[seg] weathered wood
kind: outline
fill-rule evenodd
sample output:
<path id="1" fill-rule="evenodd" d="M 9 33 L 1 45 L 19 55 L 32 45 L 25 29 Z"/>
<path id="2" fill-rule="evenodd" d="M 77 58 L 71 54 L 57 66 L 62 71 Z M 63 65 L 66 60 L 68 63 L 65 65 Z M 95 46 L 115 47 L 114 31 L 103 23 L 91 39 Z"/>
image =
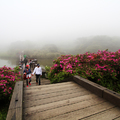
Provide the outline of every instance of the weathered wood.
<path id="1" fill-rule="evenodd" d="M 74 104 L 72 104 L 65 106 L 60 107 L 53 109 L 49 109 L 51 110 L 44 111 L 37 113 L 37 112 L 33 115 L 30 117 L 28 118 L 31 120 L 35 118 L 37 119 L 38 118 L 41 120 L 46 119 L 53 118 L 51 117 L 59 116 L 59 115 L 67 113 L 81 109 L 91 106 L 94 106 L 98 104 L 103 103 L 106 101 L 100 98 L 93 98 L 95 99 L 91 99 L 86 101 L 79 102 Z"/>
<path id="2" fill-rule="evenodd" d="M 79 91 L 84 91 L 84 88 L 74 87 L 72 88 L 60 90 L 54 91 L 56 90 L 52 91 L 43 91 L 37 92 L 33 94 L 31 94 L 24 96 L 24 100 L 26 100 L 35 99 L 33 100 L 37 99 L 45 97 L 45 98 L 50 97 L 56 96 L 60 95 L 58 96 L 70 93 L 75 93 Z"/>
<path id="3" fill-rule="evenodd" d="M 63 83 L 59 83 L 50 85 L 42 85 L 38 86 L 38 85 L 35 86 L 25 87 L 24 92 L 24 101 L 23 114 L 23 118 L 26 120 L 41 120 L 45 119 L 54 120 L 76 120 L 81 119 L 89 120 L 89 118 L 92 120 L 96 120 L 96 118 L 101 120 L 101 118 L 105 120 L 107 119 L 109 120 L 109 115 L 112 120 L 119 120 L 120 118 L 120 109 L 115 105 L 110 103 L 104 99 L 103 100 L 104 97 L 106 93 L 104 95 L 103 92 L 108 88 L 105 88 L 90 81 L 83 78 L 79 78 L 81 79 L 80 81 L 78 76 L 77 78 L 73 79 L 79 84 L 77 84 L 72 81 L 67 82 Z M 103 98 L 99 98 L 102 97 L 103 97 Z"/>
<path id="4" fill-rule="evenodd" d="M 22 108 L 17 108 L 15 109 L 11 109 L 8 111 L 7 118 L 6 120 L 22 120 Z"/>
<path id="5" fill-rule="evenodd" d="M 34 102 L 32 101 L 26 102 L 24 105 L 25 108 L 29 107 L 34 106 L 45 104 L 47 104 L 53 102 L 59 101 L 67 99 L 74 98 L 79 96 L 88 95 L 86 94 L 91 94 L 91 92 L 87 91 L 83 91 L 79 92 L 68 94 L 63 95 L 59 96 L 52 97 L 48 99 L 49 98 L 36 100 Z"/>
<path id="6" fill-rule="evenodd" d="M 114 107 L 114 108 L 109 109 L 103 112 L 98 113 L 93 115 L 89 117 L 84 118 L 81 120 L 112 120 L 119 116 L 120 116 L 120 109 L 118 107 Z"/>
<path id="7" fill-rule="evenodd" d="M 10 104 L 9 110 L 10 109 L 14 109 L 15 108 L 22 107 L 22 103 L 21 105 L 22 101 L 23 91 L 23 81 L 18 81 L 20 82 L 16 82 L 14 91 L 12 97 Z"/>
<path id="8" fill-rule="evenodd" d="M 75 75 L 73 78 L 73 79 L 75 82 L 88 90 L 101 97 L 103 97 L 103 90 L 108 89 L 104 87 L 93 82 L 79 76 Z"/>
<path id="9" fill-rule="evenodd" d="M 83 90 L 82 88 L 80 89 L 76 88 L 78 89 L 73 89 L 69 90 L 65 91 L 67 90 L 63 91 L 62 90 L 58 92 L 56 92 L 45 94 L 37 95 L 39 94 L 35 95 L 37 94 L 34 94 L 30 96 L 25 97 L 28 98 L 23 100 L 26 102 L 28 101 L 26 100 L 34 100 L 32 101 L 37 100 L 43 99 L 47 98 L 45 99 L 50 98 L 57 96 L 57 97 L 60 96 L 64 95 L 71 94 L 83 91 L 84 92 L 85 91 L 83 87 Z"/>
<path id="10" fill-rule="evenodd" d="M 120 107 L 120 94 L 106 88 L 93 82 L 83 78 L 79 76 L 75 75 L 73 78 L 74 81 L 83 87 L 87 89 L 97 95 L 107 100 L 113 104 L 119 107 Z"/>
<path id="11" fill-rule="evenodd" d="M 24 94 L 24 98 L 27 99 L 30 97 L 31 99 L 31 95 L 32 96 L 36 97 L 41 95 L 50 94 L 59 93 L 71 90 L 79 89 L 83 89 L 85 88 L 73 87 L 67 87 L 66 89 L 64 88 L 65 89 L 60 89 L 54 90 L 54 89 L 49 91 L 49 90 L 37 92 L 32 92 L 28 93 L 25 91 L 23 92 L 27 94 Z M 63 91 L 62 92 L 62 90 L 63 90 Z"/>
<path id="12" fill-rule="evenodd" d="M 120 116 L 114 119 L 115 120 L 120 120 Z"/>
<path id="13" fill-rule="evenodd" d="M 20 82 L 16 82 L 13 93 L 9 107 L 8 114 L 7 115 L 7 119 L 5 120 L 22 120 L 22 114 L 23 100 L 23 81 L 18 81 Z"/>
<path id="14" fill-rule="evenodd" d="M 64 85 L 68 86 L 73 85 L 71 86 L 76 85 L 77 85 L 77 84 L 71 81 L 69 82 L 59 83 L 47 85 L 37 86 L 32 86 L 32 88 L 27 87 L 29 88 L 23 88 L 27 90 L 32 89 L 37 89 L 40 88 L 38 89 L 45 88 L 46 89 L 55 87 L 62 86 L 63 88 Z M 78 84 L 78 86 L 79 86 L 79 85 Z"/>
<path id="15" fill-rule="evenodd" d="M 113 104 L 114 104 L 119 107 L 120 107 L 120 94 L 108 89 L 107 89 L 103 91 L 103 98 L 109 101 Z"/>
<path id="16" fill-rule="evenodd" d="M 72 98 L 65 100 L 55 102 L 47 104 L 46 106 L 46 104 L 38 106 L 27 108 L 24 109 L 25 114 L 28 114 L 26 113 L 30 114 L 38 112 L 40 112 L 48 110 L 53 109 L 64 106 L 76 103 L 87 100 L 96 98 L 97 96 L 93 94 L 89 94 L 89 95 L 80 96 L 73 98 Z"/>
<path id="17" fill-rule="evenodd" d="M 85 117 L 96 114 L 97 113 L 104 111 L 111 108 L 116 107 L 114 105 L 107 102 L 102 102 L 104 103 L 93 105 L 94 106 L 85 107 L 84 109 L 80 109 L 75 111 L 71 111 L 71 112 L 60 115 L 52 118 L 50 119 L 49 117 L 49 120 L 61 120 L 62 117 L 62 120 L 80 120 Z"/>
<path id="18" fill-rule="evenodd" d="M 29 90 L 31 89 L 25 91 L 24 93 L 25 95 L 30 93 L 31 95 L 31 93 L 35 94 L 38 93 L 43 92 L 43 93 L 47 91 L 52 92 L 57 91 L 61 91 L 63 89 L 64 90 L 66 88 L 71 88 L 72 90 L 72 87 L 76 87 L 79 88 L 79 86 L 77 85 L 73 85 L 71 86 L 65 86 L 67 87 L 63 86 L 62 88 L 62 86 L 50 88 L 48 89 L 49 88 L 45 88 L 33 89 Z M 85 90 L 85 89 L 81 87 L 80 90 L 81 88 Z"/>

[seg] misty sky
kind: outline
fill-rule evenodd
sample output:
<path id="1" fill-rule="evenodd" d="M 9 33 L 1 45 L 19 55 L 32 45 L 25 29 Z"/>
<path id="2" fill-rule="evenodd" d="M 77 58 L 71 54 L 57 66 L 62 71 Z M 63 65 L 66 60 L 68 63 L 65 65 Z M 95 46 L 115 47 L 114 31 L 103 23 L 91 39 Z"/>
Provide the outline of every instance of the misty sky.
<path id="1" fill-rule="evenodd" d="M 39 40 L 42 42 L 41 43 L 49 41 L 50 42 L 60 42 L 76 40 L 77 38 L 82 37 L 93 36 L 98 35 L 119 36 L 120 36 L 120 0 L 0 0 L 0 40 L 3 44 L 5 43 L 9 43 L 20 40 Z"/>

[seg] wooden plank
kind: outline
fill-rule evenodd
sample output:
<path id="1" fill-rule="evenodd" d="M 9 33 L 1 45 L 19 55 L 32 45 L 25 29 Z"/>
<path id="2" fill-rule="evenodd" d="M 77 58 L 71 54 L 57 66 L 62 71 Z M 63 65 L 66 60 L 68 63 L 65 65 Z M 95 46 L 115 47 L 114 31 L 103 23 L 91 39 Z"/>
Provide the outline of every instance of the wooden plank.
<path id="1" fill-rule="evenodd" d="M 84 89 L 72 89 L 74 90 L 70 89 L 72 90 L 67 91 L 69 90 L 63 91 L 55 92 L 47 94 L 37 95 L 36 97 L 36 94 L 34 94 L 31 96 L 27 96 L 26 98 L 24 97 L 25 98 L 24 101 L 25 102 L 30 101 L 28 100 L 32 101 L 42 99 L 46 99 L 54 97 L 56 97 L 64 95 L 71 94 L 79 92 L 84 91 Z"/>
<path id="2" fill-rule="evenodd" d="M 49 87 L 51 88 L 47 87 L 47 84 L 45 88 L 44 86 L 44 88 L 40 86 L 36 89 L 32 89 L 32 86 L 31 89 L 26 90 L 28 89 L 23 89 L 27 92 L 36 91 L 43 91 L 47 90 L 51 90 L 55 89 L 53 90 L 60 89 L 70 87 L 77 87 L 75 86 L 81 87 L 79 85 L 75 84 L 70 84 L 72 85 L 67 85 L 63 86 L 65 85 L 61 86 L 55 86 L 57 87 L 53 86 L 55 87 Z M 29 88 L 30 88 L 30 87 L 29 86 Z"/>
<path id="3" fill-rule="evenodd" d="M 30 101 L 24 104 L 24 108 L 35 106 L 39 105 L 46 104 L 53 102 L 64 100 L 77 97 L 80 96 L 87 95 L 88 94 L 92 94 L 88 91 L 83 91 L 81 92 L 80 92 L 69 94 L 64 95 L 60 96 L 53 97 L 48 99 L 42 99 L 33 101 L 35 102 L 31 101 Z"/>
<path id="4" fill-rule="evenodd" d="M 72 90 L 76 91 L 74 90 L 87 91 L 83 88 L 75 87 L 71 88 L 71 87 L 68 89 L 62 89 L 64 90 L 60 89 L 51 91 L 50 90 L 44 91 L 33 92 L 24 94 L 24 99 L 30 99 L 28 98 L 37 97 L 35 98 L 36 100 L 38 96 L 46 95 L 59 94 L 60 92 L 60 94 L 65 92 L 68 91 L 68 92 Z"/>
<path id="5" fill-rule="evenodd" d="M 12 97 L 10 104 L 9 110 L 10 109 L 14 109 L 15 108 L 22 107 L 23 93 L 23 82 L 21 81 L 17 82 L 16 82 L 14 91 Z"/>
<path id="6" fill-rule="evenodd" d="M 54 108 L 55 110 L 55 108 L 64 106 L 77 103 L 79 102 L 88 100 L 93 99 L 97 97 L 99 97 L 93 94 L 88 94 L 90 95 L 86 95 L 78 97 L 68 99 L 64 100 L 51 103 L 50 103 L 46 105 L 46 104 L 38 106 L 31 107 L 29 108 L 25 108 L 24 111 L 24 116 L 26 114 L 30 114 L 43 111 L 49 110 Z"/>
<path id="7" fill-rule="evenodd" d="M 47 89 L 49 90 L 42 90 L 35 92 L 37 91 L 32 90 L 31 93 L 29 90 L 29 92 L 24 90 L 24 96 L 27 97 L 25 96 L 30 96 L 36 94 L 37 95 L 48 94 L 58 92 L 70 90 L 77 89 L 82 89 L 86 90 L 84 88 L 78 86 L 74 87 L 68 87 L 60 89 L 57 89 L 53 90 L 55 89 L 51 90 Z"/>
<path id="8" fill-rule="evenodd" d="M 39 120 L 48 119 L 53 117 L 58 116 L 62 114 L 68 113 L 74 111 L 78 111 L 76 110 L 82 109 L 87 107 L 96 105 L 102 103 L 106 102 L 105 101 L 104 99 L 100 98 L 95 98 L 90 100 L 79 102 L 80 103 L 71 104 L 67 106 L 60 107 L 53 109 L 52 109 L 45 111 L 32 114 L 33 115 L 28 115 L 27 116 L 26 115 L 27 119 L 31 120 L 40 118 L 39 119 Z M 26 118 L 24 119 L 26 120 Z"/>
<path id="9" fill-rule="evenodd" d="M 113 120 L 120 120 L 120 117 L 118 117 Z"/>
<path id="10" fill-rule="evenodd" d="M 23 81 L 20 81 L 16 82 L 13 93 L 10 103 L 8 112 L 7 117 L 7 119 L 5 120 L 22 120 L 22 114 L 23 100 Z"/>
<path id="11" fill-rule="evenodd" d="M 23 89 L 27 90 L 32 89 L 44 89 L 49 88 L 47 89 L 51 88 L 55 87 L 54 88 L 63 86 L 67 86 L 65 87 L 72 85 L 78 85 L 76 83 L 72 82 L 67 82 L 65 83 L 59 83 L 47 85 L 35 86 L 34 86 L 31 88 L 28 87 L 27 89 L 26 87 Z"/>
<path id="12" fill-rule="evenodd" d="M 103 91 L 103 98 L 107 100 L 113 104 L 114 104 L 119 107 L 120 107 L 120 94 L 115 92 L 116 91 L 114 91 L 107 89 Z"/>
<path id="13" fill-rule="evenodd" d="M 82 120 L 112 120 L 119 116 L 120 116 L 120 109 L 117 107 L 113 108 L 107 110 L 103 112 L 98 113 L 89 117 L 81 119 Z"/>
<path id="14" fill-rule="evenodd" d="M 51 92 L 64 89 L 75 87 L 78 87 L 84 89 L 83 87 L 80 87 L 80 86 L 76 84 L 77 85 L 64 86 L 62 86 L 50 88 L 40 89 L 42 88 L 31 90 L 24 90 L 24 95 L 28 95 L 34 93 L 32 94 L 37 93 L 39 92 L 40 94 L 40 92 L 51 91 Z M 86 90 L 87 89 L 85 89 L 85 90 Z"/>
<path id="15" fill-rule="evenodd" d="M 83 87 L 97 95 L 101 97 L 103 97 L 103 90 L 108 89 L 104 87 L 93 82 L 79 76 L 75 75 L 73 78 L 74 81 Z"/>
<path id="16" fill-rule="evenodd" d="M 77 111 L 72 111 L 68 113 L 63 114 L 58 116 L 49 118 L 49 120 L 62 120 L 60 119 L 65 120 L 79 120 L 85 117 L 98 113 L 104 111 L 108 109 L 110 109 L 116 106 L 112 104 L 107 102 L 105 102 L 103 103 L 92 106 L 87 107 L 83 109 L 75 110 Z M 41 119 L 41 116 L 40 117 Z"/>
<path id="17" fill-rule="evenodd" d="M 22 120 L 22 116 L 23 118 L 22 113 L 22 108 L 17 108 L 15 109 L 11 109 L 9 110 L 9 114 L 7 116 L 6 120 Z"/>

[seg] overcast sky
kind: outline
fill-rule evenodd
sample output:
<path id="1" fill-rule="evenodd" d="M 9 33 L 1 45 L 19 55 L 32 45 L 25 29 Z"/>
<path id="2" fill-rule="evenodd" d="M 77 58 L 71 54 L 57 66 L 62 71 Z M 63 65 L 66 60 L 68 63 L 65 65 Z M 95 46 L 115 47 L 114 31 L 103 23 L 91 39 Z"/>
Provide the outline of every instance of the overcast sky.
<path id="1" fill-rule="evenodd" d="M 3 43 L 9 43 L 20 40 L 40 40 L 42 44 L 42 42 L 60 42 L 76 40 L 77 38 L 82 37 L 100 35 L 116 36 L 120 36 L 120 0 L 0 0 L 0 41 Z"/>

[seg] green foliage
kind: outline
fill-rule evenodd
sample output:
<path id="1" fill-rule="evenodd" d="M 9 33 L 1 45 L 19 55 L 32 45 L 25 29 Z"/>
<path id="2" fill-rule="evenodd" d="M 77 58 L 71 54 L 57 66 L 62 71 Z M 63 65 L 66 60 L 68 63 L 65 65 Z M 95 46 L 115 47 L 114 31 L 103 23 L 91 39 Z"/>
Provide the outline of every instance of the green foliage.
<path id="1" fill-rule="evenodd" d="M 17 67 L 14 67 L 14 72 L 17 73 L 20 71 L 20 70 L 19 66 L 15 66 Z"/>
<path id="2" fill-rule="evenodd" d="M 45 77 L 48 78 L 48 74 L 50 71 L 50 66 L 45 65 L 47 66 L 45 66 L 45 70 L 46 72 Z"/>
<path id="3" fill-rule="evenodd" d="M 57 83 L 73 75 L 71 73 L 71 75 L 64 71 L 61 72 L 60 72 L 57 74 L 51 75 L 49 72 L 48 77 L 48 78 L 52 78 L 51 81 L 51 83 Z"/>
<path id="4" fill-rule="evenodd" d="M 0 120 L 6 120 L 7 112 L 8 112 L 8 108 L 4 108 L 0 110 Z M 9 107 L 8 105 L 7 107 Z"/>
<path id="5" fill-rule="evenodd" d="M 0 120 L 6 120 L 8 110 L 9 106 L 10 100 L 6 98 L 7 99 L 1 100 L 0 101 Z"/>

